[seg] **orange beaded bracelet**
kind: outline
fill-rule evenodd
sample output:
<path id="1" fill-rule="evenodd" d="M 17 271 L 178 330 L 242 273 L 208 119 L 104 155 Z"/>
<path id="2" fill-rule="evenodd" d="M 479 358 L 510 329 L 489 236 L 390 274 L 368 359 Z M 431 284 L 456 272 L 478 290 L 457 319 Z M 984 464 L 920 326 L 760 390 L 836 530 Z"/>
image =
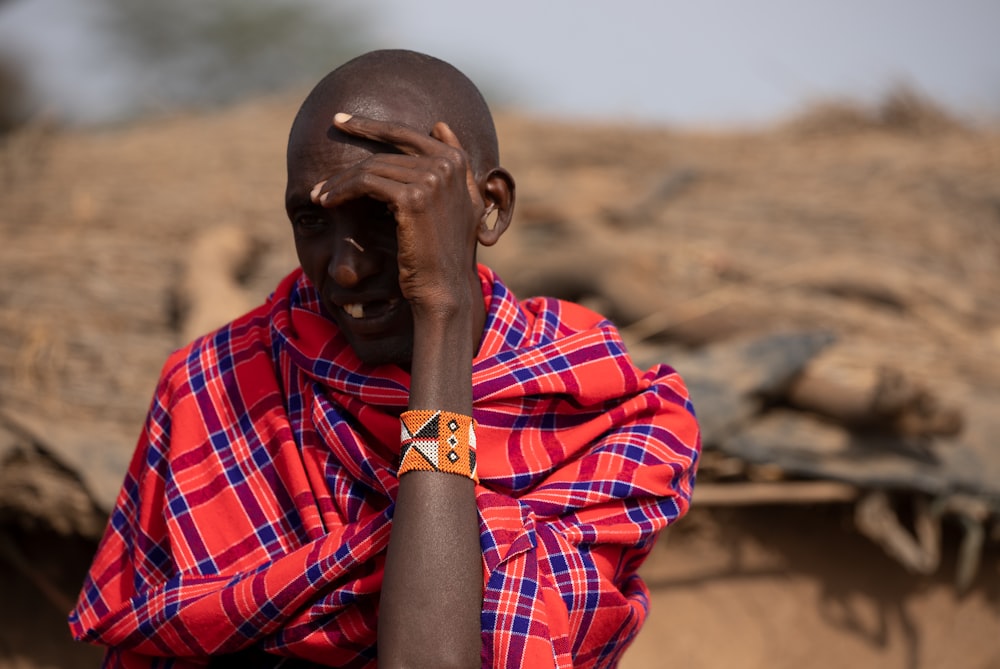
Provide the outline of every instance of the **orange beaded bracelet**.
<path id="1" fill-rule="evenodd" d="M 477 483 L 475 423 L 472 417 L 444 411 L 414 410 L 401 413 L 401 439 L 399 476 L 413 470 L 446 472 L 468 477 Z"/>

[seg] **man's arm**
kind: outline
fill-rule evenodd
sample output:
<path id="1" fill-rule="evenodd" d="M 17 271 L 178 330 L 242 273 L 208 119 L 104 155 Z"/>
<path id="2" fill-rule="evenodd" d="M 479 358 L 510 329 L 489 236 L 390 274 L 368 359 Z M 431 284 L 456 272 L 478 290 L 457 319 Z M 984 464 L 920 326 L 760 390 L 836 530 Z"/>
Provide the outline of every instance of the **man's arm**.
<path id="1" fill-rule="evenodd" d="M 480 665 L 480 625 L 482 581 L 481 556 L 473 480 L 468 478 L 434 472 L 415 471 L 401 475 L 384 576 L 378 632 L 380 666 L 467 667 Z M 471 416 L 471 355 L 469 338 L 452 334 L 456 319 L 434 319 L 430 323 L 414 318 L 418 322 L 414 354 L 410 409 L 440 409 Z"/>
<path id="2" fill-rule="evenodd" d="M 438 123 L 430 135 L 423 135 L 405 126 L 338 114 L 334 125 L 346 132 L 397 147 L 404 155 L 376 153 L 344 173 L 317 186 L 313 198 L 329 208 L 358 197 L 370 197 L 384 202 L 396 218 L 400 286 L 413 311 L 414 335 L 409 408 L 472 414 L 471 363 L 483 328 L 483 304 L 475 267 L 476 226 L 485 208 L 458 140 L 446 125 Z M 382 590 L 378 628 L 379 665 L 387 667 L 479 667 L 481 650 L 482 560 L 473 480 L 450 474 L 414 471 L 400 477 Z"/>

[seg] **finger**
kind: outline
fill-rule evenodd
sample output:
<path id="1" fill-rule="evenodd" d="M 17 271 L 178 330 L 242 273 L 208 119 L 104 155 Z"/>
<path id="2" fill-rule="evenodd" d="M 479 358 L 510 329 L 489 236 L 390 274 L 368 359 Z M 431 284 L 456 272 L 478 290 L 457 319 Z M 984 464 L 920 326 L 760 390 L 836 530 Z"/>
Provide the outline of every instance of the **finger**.
<path id="1" fill-rule="evenodd" d="M 422 211 L 427 202 L 422 190 L 417 186 L 399 181 L 374 172 L 355 172 L 345 178 L 338 178 L 324 183 L 323 190 L 314 200 L 324 208 L 332 209 L 354 200 L 367 197 L 384 203 L 389 210 L 396 214 L 405 211 L 416 213 Z"/>
<path id="2" fill-rule="evenodd" d="M 356 178 L 358 174 L 366 173 L 379 176 L 403 184 L 417 183 L 426 173 L 426 164 L 424 158 L 400 154 L 375 154 L 345 171 L 314 185 L 309 197 L 313 202 L 319 204 L 326 204 L 326 195 L 330 192 L 338 189 L 340 184 Z"/>
<path id="3" fill-rule="evenodd" d="M 371 173 L 360 173 L 345 179 L 338 179 L 335 183 L 325 182 L 324 191 L 313 200 L 325 208 L 335 208 L 351 201 L 366 197 L 380 201 L 391 207 L 398 197 L 398 191 L 402 186 L 399 182 Z"/>
<path id="4" fill-rule="evenodd" d="M 334 126 L 349 134 L 368 139 L 393 146 L 410 155 L 430 155 L 440 152 L 441 142 L 427 134 L 401 124 L 373 119 L 344 113 L 337 113 L 334 117 Z"/>
<path id="5" fill-rule="evenodd" d="M 432 129 L 431 136 L 459 151 L 464 152 L 464 150 L 459 139 L 445 122 L 437 122 Z M 471 165 L 467 159 L 466 164 L 466 183 L 472 202 L 478 205 L 485 206 L 484 200 L 481 195 L 473 173 Z"/>
<path id="6" fill-rule="evenodd" d="M 431 136 L 440 141 L 456 149 L 464 151 L 459 139 L 445 122 L 439 120 L 434 126 L 431 132 Z"/>

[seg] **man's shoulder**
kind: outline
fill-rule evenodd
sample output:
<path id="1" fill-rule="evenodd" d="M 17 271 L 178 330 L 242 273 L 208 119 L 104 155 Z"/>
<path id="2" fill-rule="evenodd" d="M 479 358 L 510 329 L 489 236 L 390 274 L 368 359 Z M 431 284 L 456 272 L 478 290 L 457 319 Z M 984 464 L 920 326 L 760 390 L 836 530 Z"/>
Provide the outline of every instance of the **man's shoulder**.
<path id="1" fill-rule="evenodd" d="M 576 302 L 549 296 L 535 296 L 522 300 L 521 305 L 522 309 L 528 316 L 532 338 L 540 342 L 555 342 L 580 338 L 598 337 L 610 343 L 622 344 L 618 328 L 608 317 Z"/>
<path id="2" fill-rule="evenodd" d="M 689 393 L 680 375 L 660 357 L 647 355 L 633 356 L 618 326 L 607 316 L 579 303 L 554 297 L 537 296 L 524 299 L 520 304 L 526 313 L 530 313 L 537 343 L 550 345 L 557 350 L 557 355 L 563 355 L 578 368 L 584 365 L 593 366 L 597 359 L 612 363 L 617 370 L 612 376 L 622 375 L 628 379 L 627 385 L 642 390 L 651 388 L 665 390 L 670 394 L 676 394 L 680 401 L 690 408 Z M 608 377 L 596 378 L 592 375 L 579 378 L 584 383 L 603 383 Z M 567 350 L 575 353 L 566 355 Z"/>
<path id="3" fill-rule="evenodd" d="M 578 333 L 602 331 L 616 338 L 618 334 L 616 326 L 605 316 L 579 303 L 548 295 L 521 296 L 509 287 L 492 268 L 480 264 L 480 274 L 483 281 L 485 294 L 489 295 L 487 327 L 504 331 L 509 340 L 516 339 L 516 334 L 523 334 L 528 341 L 536 344 L 561 339 Z"/>

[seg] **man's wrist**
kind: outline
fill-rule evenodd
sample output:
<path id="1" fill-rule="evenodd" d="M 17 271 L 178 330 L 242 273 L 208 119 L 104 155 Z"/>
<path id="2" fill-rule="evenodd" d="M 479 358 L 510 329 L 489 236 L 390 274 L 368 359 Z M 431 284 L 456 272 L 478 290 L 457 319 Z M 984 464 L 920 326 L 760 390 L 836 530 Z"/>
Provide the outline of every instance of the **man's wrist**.
<path id="1" fill-rule="evenodd" d="M 415 322 L 424 321 L 449 323 L 453 320 L 472 315 L 475 306 L 482 298 L 478 295 L 473 296 L 469 290 L 457 290 L 453 287 L 448 290 L 439 290 L 433 297 L 416 300 L 411 300 L 411 308 L 413 312 Z"/>

